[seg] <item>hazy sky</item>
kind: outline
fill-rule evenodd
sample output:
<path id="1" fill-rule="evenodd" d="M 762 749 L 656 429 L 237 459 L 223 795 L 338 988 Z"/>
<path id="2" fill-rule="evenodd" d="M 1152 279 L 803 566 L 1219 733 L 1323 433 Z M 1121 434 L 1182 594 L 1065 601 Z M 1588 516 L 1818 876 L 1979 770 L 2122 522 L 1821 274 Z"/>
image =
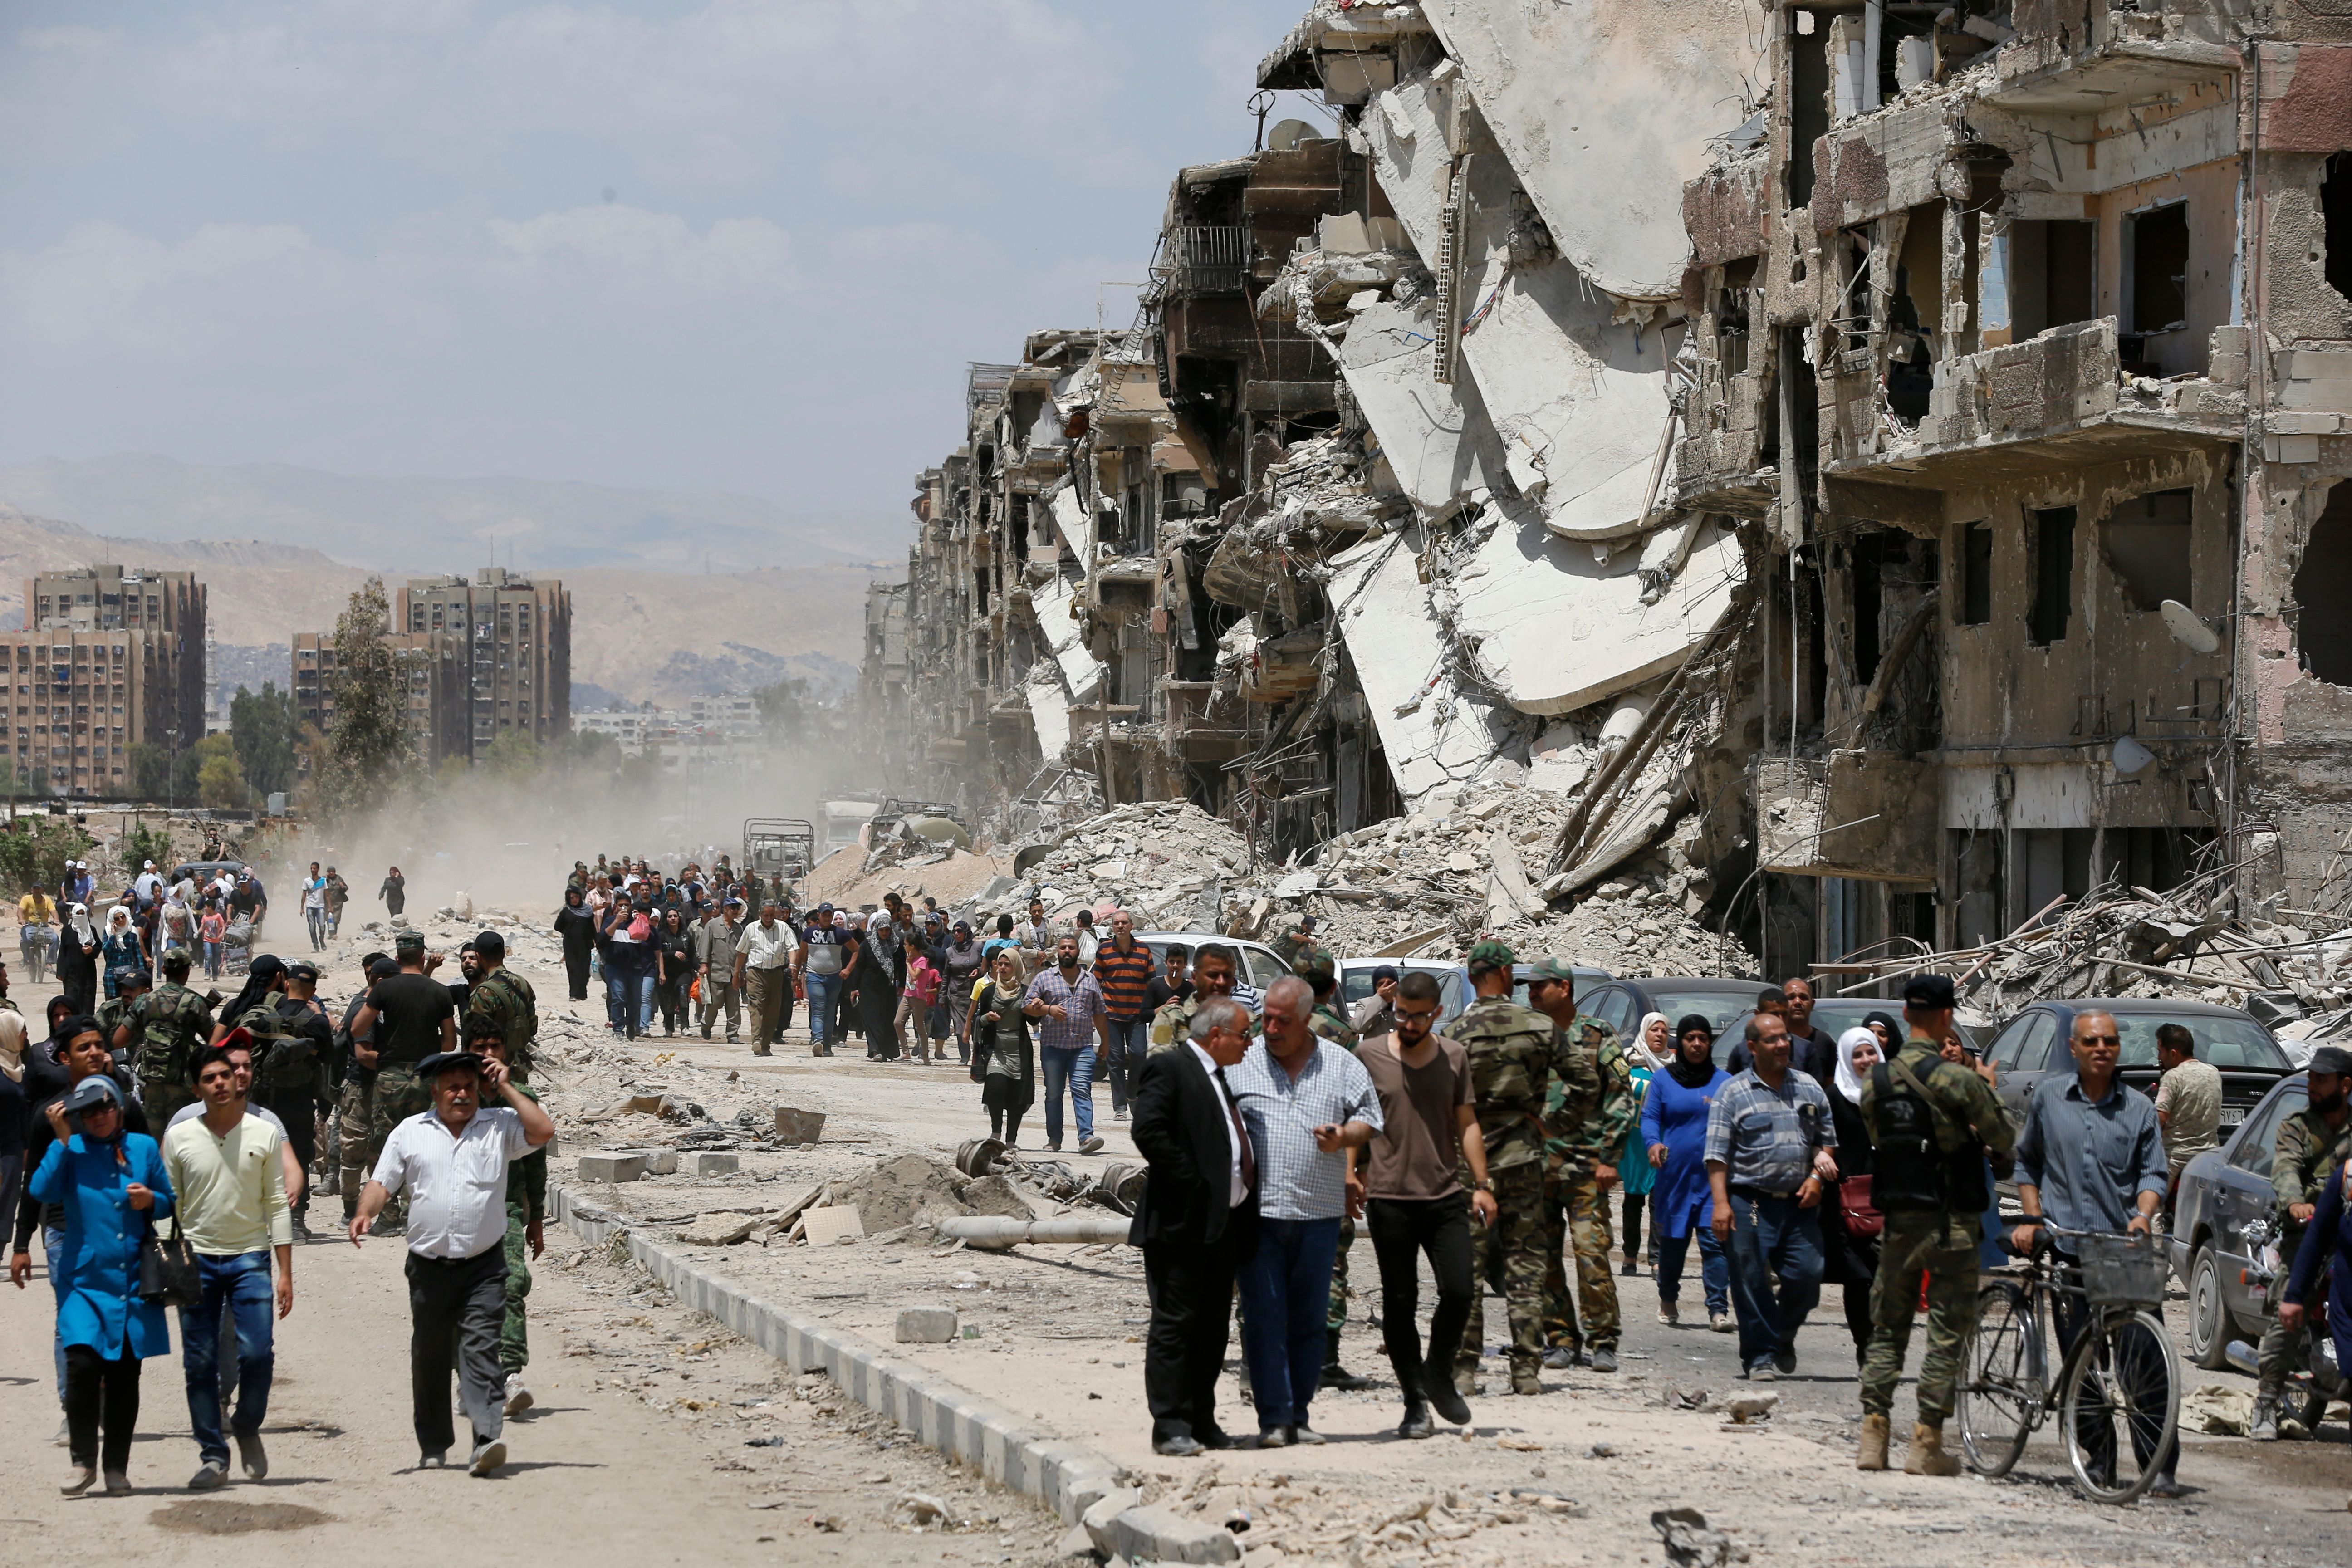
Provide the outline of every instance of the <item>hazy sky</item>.
<path id="1" fill-rule="evenodd" d="M 794 509 L 903 508 L 911 476 L 959 440 L 961 364 L 1015 357 L 1024 330 L 1094 321 L 1100 281 L 1139 279 L 1175 168 L 1248 151 L 1254 66 L 1306 9 L 1305 0 L 717 0 L 717 4 L 476 4 L 464 0 L 9 1 L 0 64 L 0 462 L 147 451 L 200 462 L 281 461 L 362 474 L 509 475 L 757 494 Z M 1131 292 L 1108 289 L 1103 309 L 1115 324 L 1132 317 Z M 1319 119 L 1293 94 L 1275 112 Z"/>

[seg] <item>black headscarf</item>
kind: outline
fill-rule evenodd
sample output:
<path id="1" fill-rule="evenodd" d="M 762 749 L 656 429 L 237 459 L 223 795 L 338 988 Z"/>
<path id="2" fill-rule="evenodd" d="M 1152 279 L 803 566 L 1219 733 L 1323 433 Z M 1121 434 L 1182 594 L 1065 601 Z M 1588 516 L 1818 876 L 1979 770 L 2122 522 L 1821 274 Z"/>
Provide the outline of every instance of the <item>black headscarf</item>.
<path id="1" fill-rule="evenodd" d="M 1704 1016 L 1688 1015 L 1675 1026 L 1673 1053 L 1667 1063 L 1667 1073 L 1682 1087 L 1692 1089 L 1703 1089 L 1715 1076 L 1716 1068 L 1711 1057 L 1696 1065 L 1689 1061 L 1682 1047 L 1687 1033 L 1697 1032 L 1704 1034 L 1712 1045 L 1714 1035 L 1713 1027 Z"/>
<path id="2" fill-rule="evenodd" d="M 257 954 L 251 961 L 248 977 L 243 989 L 219 1017 L 232 1024 L 253 1007 L 259 1005 L 272 991 L 271 982 L 286 974 L 288 965 L 275 954 Z"/>

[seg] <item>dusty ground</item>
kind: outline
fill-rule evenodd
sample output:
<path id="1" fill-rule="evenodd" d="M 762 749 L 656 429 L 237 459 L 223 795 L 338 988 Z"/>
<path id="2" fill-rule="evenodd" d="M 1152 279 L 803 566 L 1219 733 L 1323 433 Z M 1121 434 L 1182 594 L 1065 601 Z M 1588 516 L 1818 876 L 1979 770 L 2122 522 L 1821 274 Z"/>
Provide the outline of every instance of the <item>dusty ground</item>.
<path id="1" fill-rule="evenodd" d="M 697 1249 L 704 1259 L 787 1308 L 887 1342 L 901 1306 L 954 1306 L 972 1336 L 943 1346 L 901 1347 L 958 1382 L 1126 1461 L 1154 1496 L 1214 1520 L 1246 1513 L 1249 1563 L 1660 1562 L 1653 1510 L 1696 1505 L 1761 1563 L 1983 1564 L 2340 1562 L 2350 1463 L 2340 1424 L 2319 1443 L 2255 1447 L 2237 1438 L 2189 1436 L 2180 1470 L 2189 1496 L 2116 1510 L 2081 1501 L 2047 1433 L 2004 1482 L 1861 1476 L 1851 1468 L 1857 1413 L 1851 1352 L 1832 1297 L 1803 1336 L 1800 1374 L 1774 1384 L 1780 1408 L 1757 1429 L 1663 1403 L 1668 1388 L 1742 1396 L 1732 1337 L 1658 1326 L 1652 1281 L 1623 1279 L 1625 1372 L 1548 1373 L 1544 1398 L 1476 1398 L 1471 1429 L 1423 1444 L 1394 1441 L 1397 1399 L 1372 1327 L 1380 1295 L 1368 1248 L 1360 1247 L 1344 1360 L 1377 1386 L 1317 1402 L 1326 1448 L 1229 1453 L 1198 1465 L 1153 1458 L 1140 1394 L 1140 1336 L 1147 1314 L 1139 1258 L 1123 1247 L 974 1253 L 903 1232 L 820 1249 L 774 1241 Z M 942 1542 L 894 1531 L 887 1510 L 908 1486 L 940 1496 L 957 1519 L 997 1514 L 1007 1525 L 954 1538 L 962 1561 L 1048 1556 L 1060 1532 L 1030 1505 L 951 1476 L 943 1463 L 879 1431 L 860 1436 L 766 1358 L 666 1305 L 644 1276 L 597 1259 L 541 1272 L 539 1309 L 548 1411 L 517 1434 L 517 1460 L 615 1470 L 540 1490 L 523 1468 L 495 1495 L 545 1500 L 565 1538 L 625 1544 L 629 1556 L 781 1552 L 789 1560 L 877 1551 L 884 1561 L 942 1561 Z M 834 1059 L 811 1058 L 800 1026 L 772 1058 L 695 1037 L 621 1045 L 604 1031 L 601 1003 L 569 1004 L 549 944 L 520 931 L 509 939 L 542 996 L 542 1084 L 562 1128 L 557 1169 L 574 1184 L 577 1155 L 601 1148 L 657 1147 L 692 1131 L 734 1138 L 743 1173 L 727 1178 L 670 1176 L 586 1191 L 667 1244 L 703 1212 L 774 1213 L 822 1182 L 852 1179 L 908 1152 L 941 1159 L 987 1129 L 962 1067 L 869 1064 L 853 1044 Z M 310 1248 L 301 1257 L 326 1309 L 289 1325 L 289 1391 L 272 1421 L 331 1423 L 341 1455 L 279 1462 L 330 1531 L 390 1510 L 397 1495 L 443 1479 L 395 1473 L 409 1462 L 404 1405 L 381 1369 L 324 1368 L 329 1326 L 356 1324 L 394 1355 L 402 1335 L 389 1249 Z M 21 1476 L 56 1468 L 33 1333 L 47 1323 L 47 1301 L 8 1293 L 8 1444 Z M 189 1452 L 172 1371 L 150 1367 L 151 1427 L 175 1435 L 138 1459 L 142 1481 L 179 1482 Z M 774 1151 L 740 1134 L 739 1112 L 763 1125 L 778 1103 L 827 1112 L 823 1143 Z M 665 1093 L 706 1113 L 679 1124 L 640 1113 L 582 1121 L 628 1092 Z M 1082 1177 L 1134 1153 L 1099 1087 L 1103 1153 L 1063 1160 Z M 736 1502 L 780 1498 L 748 1531 L 730 1522 Z M 47 1522 L 65 1507 L 23 1492 L 16 1516 Z M 1227 1383 L 1223 1420 L 1239 1432 L 1255 1425 Z M 121 1542 L 170 1543 L 145 1518 Z M 838 1515 L 849 1534 L 819 1534 L 800 1521 Z M 1503 1337 L 1501 1302 L 1488 1302 L 1486 1341 Z M 783 1449 L 743 1447 L 774 1423 Z M 348 1553 L 391 1552 L 355 1531 Z M 2190 1373 L 2190 1382 L 2245 1385 L 2234 1373 Z M 1042 1131 L 1032 1119 L 1022 1143 L 1038 1160 Z M 351 984 L 344 962 L 327 990 Z"/>

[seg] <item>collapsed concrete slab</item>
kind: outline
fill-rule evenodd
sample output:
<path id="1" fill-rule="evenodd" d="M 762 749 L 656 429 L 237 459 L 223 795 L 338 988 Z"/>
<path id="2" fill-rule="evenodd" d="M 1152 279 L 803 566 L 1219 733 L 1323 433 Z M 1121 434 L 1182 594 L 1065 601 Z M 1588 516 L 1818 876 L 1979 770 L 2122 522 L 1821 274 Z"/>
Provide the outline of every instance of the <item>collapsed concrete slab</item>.
<path id="1" fill-rule="evenodd" d="M 1381 95 L 1361 125 L 1381 186 L 1424 263 L 1436 271 L 1449 249 L 1463 259 L 1461 358 L 1475 379 L 1517 489 L 1542 504 L 1554 529 L 1571 538 L 1613 539 L 1643 529 L 1644 494 L 1669 415 L 1664 347 L 1645 307 L 1628 316 L 1541 237 L 1510 162 L 1471 116 L 1457 115 L 1449 100 L 1465 90 L 1459 72 L 1444 68 L 1409 78 Z M 1463 189 L 1458 205 L 1452 201 L 1458 170 Z"/>
<path id="2" fill-rule="evenodd" d="M 1107 671 L 1087 646 L 1083 628 L 1074 615 L 1076 589 L 1068 580 L 1057 577 L 1049 584 L 1032 592 L 1032 608 L 1048 647 L 1058 666 L 1069 702 L 1083 703 L 1092 700 Z"/>
<path id="3" fill-rule="evenodd" d="M 1422 9 L 1468 81 L 1485 120 L 1568 261 L 1598 288 L 1621 298 L 1657 300 L 1678 293 L 1690 243 L 1679 212 L 1683 185 L 1707 166 L 1709 140 L 1733 129 L 1767 93 L 1769 31 L 1740 0 L 1651 0 L 1639 4 L 1530 5 L 1513 0 L 1428 0 Z"/>
<path id="4" fill-rule="evenodd" d="M 1474 381 L 1465 376 L 1450 386 L 1434 380 L 1432 346 L 1437 328 L 1434 300 L 1422 300 L 1408 306 L 1382 300 L 1358 312 L 1342 346 L 1339 363 L 1351 394 L 1370 425 L 1400 489 L 1431 519 L 1447 516 L 1472 491 L 1496 488 L 1506 469 L 1502 449 Z"/>

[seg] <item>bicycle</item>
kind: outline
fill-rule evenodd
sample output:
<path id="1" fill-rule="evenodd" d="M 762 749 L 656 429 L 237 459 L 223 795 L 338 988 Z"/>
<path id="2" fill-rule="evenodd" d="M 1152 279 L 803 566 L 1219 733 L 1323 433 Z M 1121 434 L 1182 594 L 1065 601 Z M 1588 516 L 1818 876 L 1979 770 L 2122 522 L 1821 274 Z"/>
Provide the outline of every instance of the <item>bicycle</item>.
<path id="1" fill-rule="evenodd" d="M 1978 1474 L 1998 1479 L 2016 1465 L 2030 1434 L 2054 1412 L 2077 1487 L 2093 1500 L 2122 1505 L 2140 1496 L 2166 1467 L 2177 1443 L 2182 1377 L 2178 1356 L 2159 1316 L 2167 1269 L 2155 1237 L 2044 1228 L 2021 1276 L 1991 1279 L 1979 1290 L 1978 1324 L 1965 1349 L 1957 1402 L 1963 1459 Z M 2048 1375 L 2059 1303 L 2064 1297 L 2080 1298 L 2086 1318 L 2054 1381 Z M 2079 1265 L 2063 1264 L 2052 1255 L 2053 1236 L 2079 1243 Z"/>

